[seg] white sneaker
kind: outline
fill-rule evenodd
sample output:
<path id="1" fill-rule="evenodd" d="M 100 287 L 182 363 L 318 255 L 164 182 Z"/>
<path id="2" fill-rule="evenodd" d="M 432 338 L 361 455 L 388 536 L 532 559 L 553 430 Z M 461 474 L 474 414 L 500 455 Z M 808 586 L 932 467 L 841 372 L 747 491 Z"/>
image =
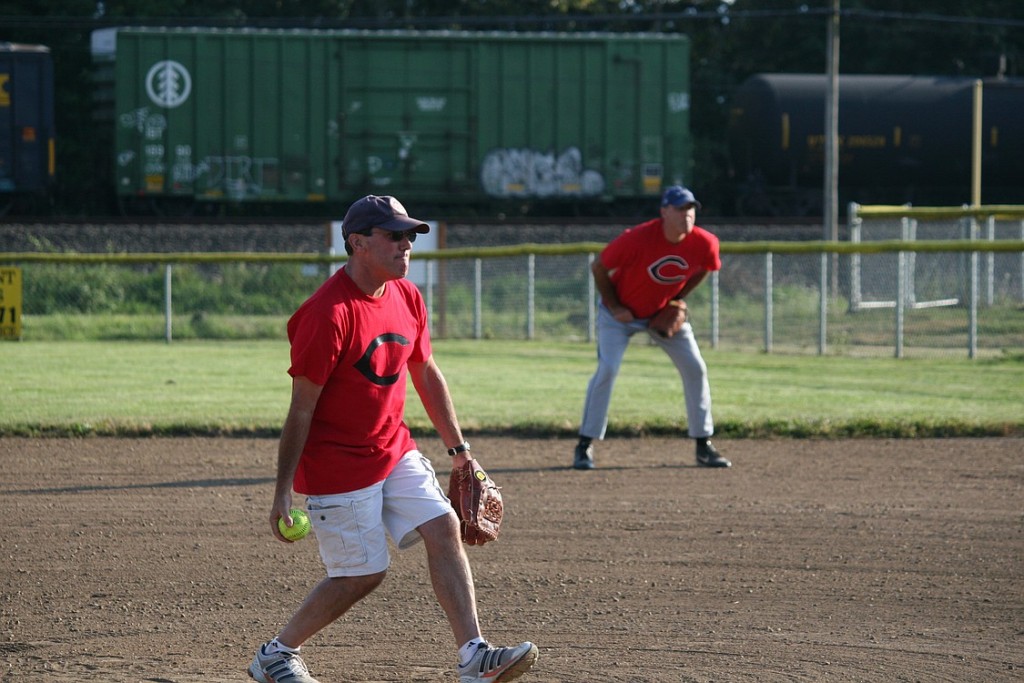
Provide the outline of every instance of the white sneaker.
<path id="1" fill-rule="evenodd" d="M 258 650 L 248 669 L 249 676 L 259 683 L 320 683 L 311 676 L 303 660 L 297 653 L 281 652 L 267 655 L 265 652 L 267 644 L 263 644 Z"/>
<path id="2" fill-rule="evenodd" d="M 525 642 L 517 646 L 496 648 L 482 642 L 467 664 L 458 666 L 459 683 L 502 683 L 517 679 L 528 671 L 538 658 L 538 648 L 530 642 Z"/>

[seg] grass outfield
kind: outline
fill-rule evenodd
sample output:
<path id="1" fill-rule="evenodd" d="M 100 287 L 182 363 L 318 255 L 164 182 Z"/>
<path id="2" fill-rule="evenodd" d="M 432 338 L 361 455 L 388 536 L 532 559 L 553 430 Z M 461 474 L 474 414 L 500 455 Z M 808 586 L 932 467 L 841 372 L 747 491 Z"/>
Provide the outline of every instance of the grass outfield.
<path id="1" fill-rule="evenodd" d="M 277 435 L 290 396 L 287 343 L 277 341 L 187 342 L 169 344 L 146 342 L 27 342 L 2 344 L 0 435 L 183 435 L 190 434 Z M 717 434 L 726 437 L 884 437 L 1018 435 L 1024 433 L 1024 356 L 1017 355 L 991 359 L 891 359 L 773 355 L 704 350 L 711 378 Z M 437 340 L 434 353 L 449 382 L 465 432 L 567 437 L 576 434 L 586 383 L 594 369 L 594 348 L 592 344 L 552 342 Z M 684 416 L 680 382 L 668 359 L 655 347 L 635 343 L 627 354 L 612 400 L 610 435 L 675 434 Z M 430 429 L 421 405 L 412 398 L 407 419 L 415 431 Z"/>

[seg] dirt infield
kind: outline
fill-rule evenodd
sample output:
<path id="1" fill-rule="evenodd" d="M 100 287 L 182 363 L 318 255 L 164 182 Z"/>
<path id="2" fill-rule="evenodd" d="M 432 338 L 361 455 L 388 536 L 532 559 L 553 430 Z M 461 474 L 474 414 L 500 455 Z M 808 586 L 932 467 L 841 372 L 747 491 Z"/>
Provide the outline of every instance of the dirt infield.
<path id="1" fill-rule="evenodd" d="M 523 682 L 838 681 L 1020 681 L 1024 671 L 1024 439 L 876 441 L 718 441 L 718 445 L 737 465 L 728 472 L 696 469 L 689 446 L 661 439 L 611 440 L 598 445 L 596 472 L 569 470 L 572 442 L 476 438 L 473 450 L 507 494 L 508 514 L 500 542 L 470 550 L 486 637 L 501 644 L 530 638 L 541 648 L 536 668 Z M 0 485 L 2 604 L 0 608 L 0 679 L 8 681 L 143 681 L 159 683 L 241 681 L 255 645 L 271 636 L 322 574 L 314 540 L 287 546 L 272 539 L 267 523 L 276 441 L 212 439 L 0 440 L 3 467 Z M 396 555 L 385 585 L 302 650 L 320 681 L 455 681 L 451 635 L 431 591 L 420 547 Z M 420 440 L 446 481 L 447 463 L 439 442 Z"/>

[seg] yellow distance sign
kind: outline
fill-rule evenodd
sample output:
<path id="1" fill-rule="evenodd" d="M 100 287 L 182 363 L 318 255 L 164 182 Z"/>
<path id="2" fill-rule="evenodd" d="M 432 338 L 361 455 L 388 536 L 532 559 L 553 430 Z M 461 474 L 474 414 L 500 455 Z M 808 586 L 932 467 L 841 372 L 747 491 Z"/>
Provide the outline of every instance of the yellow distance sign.
<path id="1" fill-rule="evenodd" d="M 22 335 L 22 272 L 20 268 L 14 267 L 0 267 L 0 339 L 7 339 L 20 340 Z"/>

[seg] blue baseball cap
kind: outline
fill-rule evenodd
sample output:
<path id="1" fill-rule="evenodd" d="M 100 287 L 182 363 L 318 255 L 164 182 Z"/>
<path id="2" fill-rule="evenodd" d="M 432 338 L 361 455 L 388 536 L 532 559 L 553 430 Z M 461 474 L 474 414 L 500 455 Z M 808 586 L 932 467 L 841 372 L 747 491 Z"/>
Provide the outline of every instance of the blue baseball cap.
<path id="1" fill-rule="evenodd" d="M 391 196 L 381 196 L 369 195 L 358 200 L 351 205 L 344 217 L 342 227 L 343 235 L 346 239 L 350 234 L 361 232 L 374 227 L 396 232 L 415 229 L 417 233 L 424 234 L 429 232 L 429 226 L 422 221 L 410 217 L 402 204 L 395 198 Z"/>
<path id="2" fill-rule="evenodd" d="M 690 190 L 682 186 L 674 185 L 666 189 L 662 198 L 661 206 L 667 206 L 682 207 L 690 203 L 700 210 L 701 204 Z"/>

